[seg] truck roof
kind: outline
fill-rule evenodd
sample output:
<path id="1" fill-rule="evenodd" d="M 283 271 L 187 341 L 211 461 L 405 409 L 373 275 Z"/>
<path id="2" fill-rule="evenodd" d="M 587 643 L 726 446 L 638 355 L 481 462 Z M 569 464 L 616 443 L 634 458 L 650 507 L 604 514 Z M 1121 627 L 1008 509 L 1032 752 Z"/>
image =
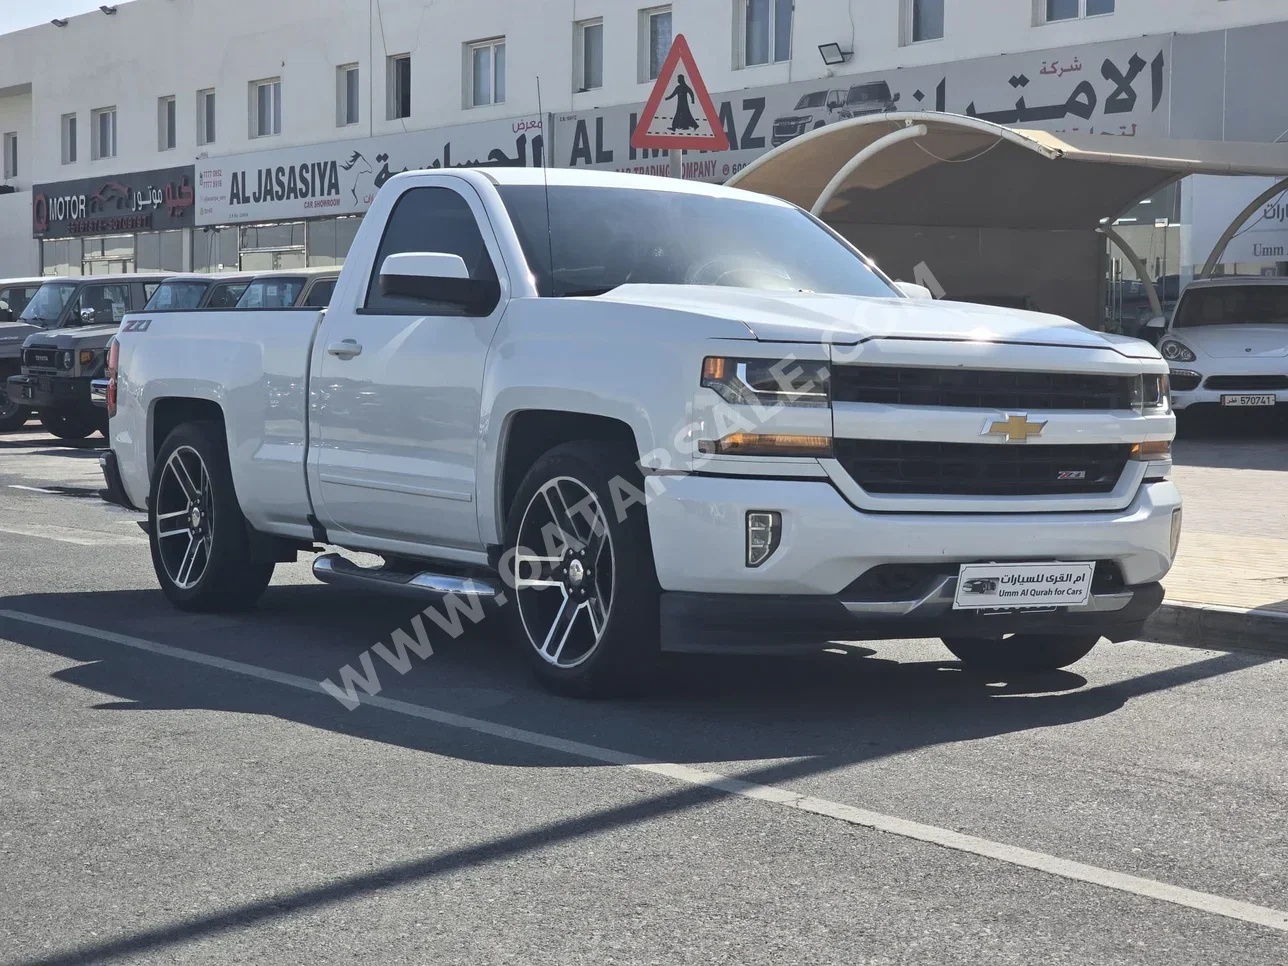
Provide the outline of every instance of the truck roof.
<path id="1" fill-rule="evenodd" d="M 239 273 L 181 273 L 165 277 L 165 282 L 180 281 L 197 281 L 220 282 L 233 280 L 248 279 L 256 277 L 254 273 L 237 272 Z"/>
<path id="2" fill-rule="evenodd" d="M 123 274 L 97 275 L 63 276 L 55 276 L 45 277 L 39 280 L 43 283 L 56 282 L 91 283 L 136 282 L 162 282 L 172 277 L 172 274 L 162 273 L 127 273 Z"/>
<path id="3" fill-rule="evenodd" d="M 547 183 L 551 186 L 594 186 L 675 192 L 733 198 L 773 205 L 788 206 L 787 202 L 771 196 L 714 184 L 646 175 L 558 168 L 499 168 L 450 169 L 453 175 L 484 178 L 497 185 L 542 185 Z M 422 170 L 403 173 L 390 180 L 415 178 L 432 172 Z"/>
<path id="4" fill-rule="evenodd" d="M 31 285 L 39 285 L 50 280 L 50 277 L 29 277 L 25 278 L 16 278 L 0 279 L 0 288 L 11 287 L 9 286 L 20 285 L 24 286 Z"/>
<path id="5" fill-rule="evenodd" d="M 1235 275 L 1201 279 L 1196 279 L 1185 286 L 1185 291 L 1238 286 L 1288 286 L 1288 276 L 1239 276 Z"/>

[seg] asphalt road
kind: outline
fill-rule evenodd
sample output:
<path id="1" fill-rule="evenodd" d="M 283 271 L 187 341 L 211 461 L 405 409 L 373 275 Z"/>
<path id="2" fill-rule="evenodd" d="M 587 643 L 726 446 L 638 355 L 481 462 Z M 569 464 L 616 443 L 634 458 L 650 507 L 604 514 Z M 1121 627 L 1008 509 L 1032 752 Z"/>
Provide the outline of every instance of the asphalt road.
<path id="1" fill-rule="evenodd" d="M 258 610 L 242 617 L 188 616 L 171 609 L 158 593 L 136 515 L 97 502 L 94 452 L 69 450 L 31 434 L 0 438 L 0 666 L 7 692 L 0 714 L 0 963 L 680 963 L 1279 964 L 1288 961 L 1288 839 L 1284 818 L 1287 664 L 1260 656 L 1135 643 L 1103 646 L 1070 672 L 1000 681 L 964 673 L 935 641 L 901 641 L 798 661 L 675 659 L 658 694 L 628 702 L 578 703 L 538 690 L 488 618 L 455 641 L 430 625 L 435 654 L 400 676 L 377 657 L 382 689 L 376 704 L 350 711 L 317 688 L 416 613 L 407 602 L 335 591 L 312 581 L 305 562 L 282 568 Z"/>

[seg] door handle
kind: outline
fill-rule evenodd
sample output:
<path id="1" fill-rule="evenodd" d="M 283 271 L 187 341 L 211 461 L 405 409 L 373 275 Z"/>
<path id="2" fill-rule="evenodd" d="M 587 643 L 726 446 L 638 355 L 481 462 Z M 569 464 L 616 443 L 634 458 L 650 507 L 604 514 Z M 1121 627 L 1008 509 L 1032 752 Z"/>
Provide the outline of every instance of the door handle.
<path id="1" fill-rule="evenodd" d="M 362 353 L 363 347 L 355 340 L 351 339 L 347 339 L 340 342 L 329 344 L 327 348 L 328 353 L 343 360 L 348 360 L 353 358 Z"/>

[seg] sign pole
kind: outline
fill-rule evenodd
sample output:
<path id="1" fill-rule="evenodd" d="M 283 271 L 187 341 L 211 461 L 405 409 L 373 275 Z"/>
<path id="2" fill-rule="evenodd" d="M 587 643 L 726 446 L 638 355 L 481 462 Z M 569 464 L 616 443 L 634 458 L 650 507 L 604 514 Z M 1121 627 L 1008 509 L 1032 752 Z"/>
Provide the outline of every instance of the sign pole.
<path id="1" fill-rule="evenodd" d="M 669 150 L 669 176 L 673 178 L 682 178 L 682 165 L 681 160 L 682 154 L 681 150 L 673 148 Z"/>

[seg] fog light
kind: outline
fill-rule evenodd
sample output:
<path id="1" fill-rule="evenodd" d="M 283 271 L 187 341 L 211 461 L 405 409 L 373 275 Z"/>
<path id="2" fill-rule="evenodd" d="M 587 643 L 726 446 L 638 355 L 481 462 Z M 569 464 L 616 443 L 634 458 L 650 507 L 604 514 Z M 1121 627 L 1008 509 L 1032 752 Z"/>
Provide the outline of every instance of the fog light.
<path id="1" fill-rule="evenodd" d="M 1182 508 L 1179 507 L 1173 510 L 1171 521 L 1170 548 L 1171 552 L 1171 560 L 1175 560 L 1178 552 L 1182 526 Z"/>
<path id="2" fill-rule="evenodd" d="M 775 552 L 781 539 L 781 513 L 772 511 L 748 511 L 746 518 L 747 537 L 746 542 L 746 565 L 753 568 L 759 566 Z"/>
<path id="3" fill-rule="evenodd" d="M 93 362 L 94 356 L 94 352 L 91 350 L 81 350 L 79 353 L 79 362 L 81 366 L 88 366 Z"/>

